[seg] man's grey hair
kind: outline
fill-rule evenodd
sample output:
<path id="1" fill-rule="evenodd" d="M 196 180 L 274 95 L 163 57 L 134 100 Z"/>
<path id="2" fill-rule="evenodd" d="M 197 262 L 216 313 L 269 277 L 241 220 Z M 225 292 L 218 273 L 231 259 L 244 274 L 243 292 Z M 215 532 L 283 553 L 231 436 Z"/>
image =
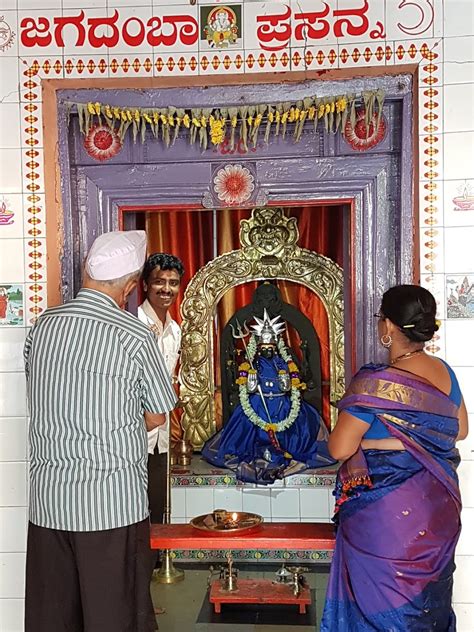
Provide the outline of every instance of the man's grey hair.
<path id="1" fill-rule="evenodd" d="M 140 269 L 132 273 L 113 279 L 96 281 L 102 285 L 115 288 L 122 288 L 128 283 L 132 281 L 138 281 L 140 277 L 142 272 L 142 267 Z"/>

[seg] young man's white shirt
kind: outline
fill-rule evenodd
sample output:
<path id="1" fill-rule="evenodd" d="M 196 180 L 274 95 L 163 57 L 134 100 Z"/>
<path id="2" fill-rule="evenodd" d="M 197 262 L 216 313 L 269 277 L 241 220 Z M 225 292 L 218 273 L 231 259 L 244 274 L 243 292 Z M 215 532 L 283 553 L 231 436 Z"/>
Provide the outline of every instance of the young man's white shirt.
<path id="1" fill-rule="evenodd" d="M 177 322 L 173 320 L 168 311 L 166 317 L 165 324 L 159 319 L 147 298 L 138 308 L 137 315 L 140 321 L 149 326 L 151 330 L 155 332 L 158 340 L 158 344 L 170 376 L 173 377 L 175 372 L 178 361 L 181 339 L 181 330 Z M 168 451 L 169 441 L 169 422 L 170 416 L 167 412 L 165 424 L 148 432 L 148 453 L 153 454 L 156 446 L 158 445 L 158 452 L 163 453 Z"/>

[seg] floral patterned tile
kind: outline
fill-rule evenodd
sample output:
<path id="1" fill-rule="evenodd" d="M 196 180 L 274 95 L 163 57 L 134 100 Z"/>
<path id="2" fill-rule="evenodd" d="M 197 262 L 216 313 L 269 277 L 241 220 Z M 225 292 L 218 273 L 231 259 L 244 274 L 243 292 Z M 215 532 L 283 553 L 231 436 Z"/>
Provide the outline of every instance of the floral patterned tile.
<path id="1" fill-rule="evenodd" d="M 232 550 L 230 551 L 235 562 L 285 562 L 294 562 L 317 563 L 328 564 L 332 560 L 333 552 L 321 550 L 304 551 L 296 550 L 252 550 Z M 218 551 L 214 550 L 199 549 L 199 550 L 171 551 L 171 557 L 178 561 L 200 561 L 208 563 L 211 562 L 226 562 L 226 557 L 229 551 L 225 550 Z"/>

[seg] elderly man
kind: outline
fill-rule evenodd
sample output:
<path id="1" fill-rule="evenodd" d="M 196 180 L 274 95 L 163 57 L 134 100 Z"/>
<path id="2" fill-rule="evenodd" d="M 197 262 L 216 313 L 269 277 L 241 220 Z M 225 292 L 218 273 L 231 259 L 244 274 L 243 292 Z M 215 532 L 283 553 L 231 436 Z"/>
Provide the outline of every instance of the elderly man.
<path id="1" fill-rule="evenodd" d="M 106 233 L 97 238 L 87 257 L 83 286 L 76 298 L 64 305 L 47 310 L 32 329 L 25 344 L 25 359 L 30 409 L 30 517 L 27 552 L 25 632 L 149 632 L 156 629 L 149 591 L 149 528 L 147 492 L 147 431 L 164 423 L 166 414 L 177 401 L 153 332 L 123 308 L 138 282 L 146 253 L 146 235 L 144 231 Z"/>

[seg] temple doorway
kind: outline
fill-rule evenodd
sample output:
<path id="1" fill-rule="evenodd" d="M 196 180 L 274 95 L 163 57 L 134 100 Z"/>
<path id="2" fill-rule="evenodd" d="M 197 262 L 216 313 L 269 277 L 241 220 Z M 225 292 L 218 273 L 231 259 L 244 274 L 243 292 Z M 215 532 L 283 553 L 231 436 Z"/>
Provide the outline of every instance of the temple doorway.
<path id="1" fill-rule="evenodd" d="M 172 317 L 180 323 L 182 319 L 181 308 L 187 285 L 199 270 L 220 255 L 240 248 L 239 237 L 240 222 L 250 217 L 251 209 L 223 209 L 217 210 L 144 207 L 121 207 L 122 227 L 126 229 L 144 229 L 148 235 L 148 251 L 173 253 L 182 259 L 185 269 L 180 296 L 172 308 Z M 299 235 L 299 246 L 329 258 L 346 271 L 347 282 L 350 286 L 351 254 L 351 204 L 328 201 L 324 203 L 283 206 L 285 216 L 296 218 Z M 321 401 L 318 407 L 327 426 L 330 426 L 330 349 L 327 313 L 323 304 L 316 294 L 302 284 L 282 279 L 274 279 L 285 302 L 294 306 L 311 321 L 319 341 L 321 381 Z M 259 281 L 250 281 L 227 291 L 218 305 L 214 320 L 214 348 L 215 426 L 218 430 L 222 424 L 221 376 L 219 351 L 221 331 L 237 310 L 249 304 Z M 300 341 L 296 331 L 289 326 L 286 340 L 301 361 Z M 140 292 L 128 306 L 133 313 L 142 299 Z M 173 437 L 180 437 L 179 416 L 175 415 Z"/>

